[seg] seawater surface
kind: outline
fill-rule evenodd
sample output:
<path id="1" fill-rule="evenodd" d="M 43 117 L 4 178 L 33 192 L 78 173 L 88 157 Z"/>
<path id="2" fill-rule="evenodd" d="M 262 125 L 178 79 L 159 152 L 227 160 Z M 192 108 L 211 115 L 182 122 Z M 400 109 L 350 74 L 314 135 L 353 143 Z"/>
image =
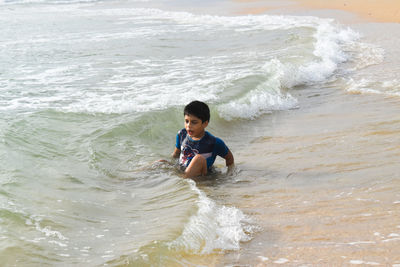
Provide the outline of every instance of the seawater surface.
<path id="1" fill-rule="evenodd" d="M 397 55 L 391 43 L 360 35 L 364 28 L 352 29 L 333 20 L 307 16 L 248 15 L 240 16 L 221 14 L 201 5 L 203 12 L 185 11 L 180 2 L 146 1 L 4 1 L 0 6 L 0 212 L 0 259 L 4 266 L 100 265 L 123 266 L 270 265 L 329 264 L 400 264 L 397 251 L 387 248 L 400 242 L 398 178 L 400 86 L 395 74 L 399 67 L 393 58 Z M 208 102 L 212 110 L 209 131 L 224 139 L 235 155 L 237 168 L 233 176 L 228 176 L 222 160 L 216 161 L 216 172 L 205 179 L 182 179 L 178 171 L 166 164 L 153 162 L 161 158 L 168 158 L 173 149 L 176 132 L 183 127 L 182 110 L 185 104 L 196 99 Z M 358 252 L 368 246 L 369 255 Z M 213 5 L 229 5 L 221 0 Z"/>

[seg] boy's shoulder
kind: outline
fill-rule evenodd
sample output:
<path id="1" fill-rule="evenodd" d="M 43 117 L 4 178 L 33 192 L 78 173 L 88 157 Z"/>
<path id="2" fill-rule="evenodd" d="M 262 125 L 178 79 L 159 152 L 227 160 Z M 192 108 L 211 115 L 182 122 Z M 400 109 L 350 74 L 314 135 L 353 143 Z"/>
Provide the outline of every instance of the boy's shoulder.
<path id="1" fill-rule="evenodd" d="M 206 130 L 205 139 L 208 141 L 205 141 L 211 143 L 215 146 L 220 147 L 220 146 L 224 147 L 226 146 L 224 141 L 220 138 L 215 136 L 214 135 L 207 131 Z"/>
<path id="2" fill-rule="evenodd" d="M 211 138 L 217 141 L 218 142 L 222 142 L 220 141 L 224 142 L 223 141 L 221 138 L 217 137 L 210 133 L 211 132 L 206 131 L 206 135 L 210 136 L 208 137 Z"/>

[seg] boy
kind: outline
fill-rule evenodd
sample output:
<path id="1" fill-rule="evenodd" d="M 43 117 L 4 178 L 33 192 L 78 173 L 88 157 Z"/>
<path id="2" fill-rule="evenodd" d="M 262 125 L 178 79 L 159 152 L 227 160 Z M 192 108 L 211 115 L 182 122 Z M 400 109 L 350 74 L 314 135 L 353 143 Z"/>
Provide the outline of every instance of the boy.
<path id="1" fill-rule="evenodd" d="M 179 164 L 184 171 L 185 175 L 185 178 L 189 178 L 202 175 L 206 175 L 212 166 L 217 155 L 222 157 L 225 159 L 228 172 L 232 172 L 234 165 L 234 158 L 231 152 L 222 140 L 212 135 L 204 129 L 208 126 L 210 118 L 210 112 L 209 107 L 205 103 L 198 101 L 193 101 L 184 108 L 184 112 L 185 128 L 179 131 L 176 138 L 176 144 L 175 149 L 172 155 L 175 158 L 179 158 Z"/>

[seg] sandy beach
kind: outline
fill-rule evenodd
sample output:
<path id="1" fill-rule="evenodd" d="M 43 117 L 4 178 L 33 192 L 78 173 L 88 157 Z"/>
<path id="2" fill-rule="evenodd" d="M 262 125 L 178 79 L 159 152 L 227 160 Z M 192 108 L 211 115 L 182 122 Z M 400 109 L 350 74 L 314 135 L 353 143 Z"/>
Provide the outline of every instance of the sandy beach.
<path id="1" fill-rule="evenodd" d="M 248 4 L 256 4 L 256 6 L 243 8 L 243 12 L 248 13 L 258 14 L 279 9 L 280 10 L 286 10 L 286 12 L 297 12 L 310 9 L 341 10 L 351 12 L 358 15 L 361 18 L 365 20 L 377 22 L 389 22 L 400 23 L 400 2 L 396 0 L 384 0 L 380 1 L 368 0 L 336 0 L 332 1 L 316 0 L 304 0 L 282 1 L 281 2 L 272 0 L 234 0 L 237 2 Z"/>
<path id="2" fill-rule="evenodd" d="M 400 23 L 400 2 L 395 0 L 384 0 L 380 1 L 368 0 L 337 0 L 333 1 L 315 0 L 298 0 L 297 2 L 302 5 L 312 8 L 323 9 L 334 9 L 343 10 L 355 13 L 359 15 L 365 19 L 378 22 L 391 22 Z"/>
<path id="3" fill-rule="evenodd" d="M 251 197 L 243 197 L 244 206 L 256 214 L 267 230 L 259 240 L 272 239 L 270 246 L 250 244 L 248 250 L 265 251 L 262 256 L 256 254 L 248 261 L 261 266 L 344 266 L 399 266 L 400 262 L 399 187 L 399 153 L 400 105 L 398 96 L 373 94 L 374 86 L 370 85 L 368 93 L 346 90 L 348 84 L 344 83 L 338 87 L 344 90 L 332 90 L 328 87 L 314 89 L 305 94 L 298 90 L 295 96 L 306 101 L 315 97 L 315 104 L 290 112 L 286 112 L 269 121 L 272 125 L 269 133 L 254 142 L 249 151 L 238 154 L 245 168 L 256 170 L 262 168 L 268 169 L 272 176 L 286 177 L 285 181 L 277 182 L 271 178 L 271 190 L 258 191 L 256 183 L 248 193 Z M 319 16 L 323 10 L 323 17 L 331 17 L 341 23 L 345 23 L 362 34 L 365 41 L 374 43 L 385 50 L 385 57 L 382 63 L 362 70 L 364 77 L 374 77 L 381 67 L 389 72 L 400 68 L 395 59 L 400 56 L 395 44 L 399 40 L 400 2 L 393 0 L 376 1 L 362 0 L 343 1 L 299 0 L 289 2 L 236 0 L 245 6 L 242 11 L 257 14 L 263 13 Z M 319 180 L 319 184 L 310 185 L 309 180 Z M 343 19 L 343 14 L 352 16 L 352 19 Z M 325 99 L 319 102 L 320 95 L 324 95 Z M 260 209 L 260 204 L 270 206 Z"/>

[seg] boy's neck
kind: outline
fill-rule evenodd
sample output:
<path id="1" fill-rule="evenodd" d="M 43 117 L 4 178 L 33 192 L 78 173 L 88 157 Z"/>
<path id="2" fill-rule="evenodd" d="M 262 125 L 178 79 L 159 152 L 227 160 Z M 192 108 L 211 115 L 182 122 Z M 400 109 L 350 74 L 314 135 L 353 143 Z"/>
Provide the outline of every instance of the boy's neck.
<path id="1" fill-rule="evenodd" d="M 203 131 L 201 134 L 195 137 L 196 136 L 190 136 L 193 140 L 197 141 L 203 138 L 206 132 L 207 131 Z"/>

